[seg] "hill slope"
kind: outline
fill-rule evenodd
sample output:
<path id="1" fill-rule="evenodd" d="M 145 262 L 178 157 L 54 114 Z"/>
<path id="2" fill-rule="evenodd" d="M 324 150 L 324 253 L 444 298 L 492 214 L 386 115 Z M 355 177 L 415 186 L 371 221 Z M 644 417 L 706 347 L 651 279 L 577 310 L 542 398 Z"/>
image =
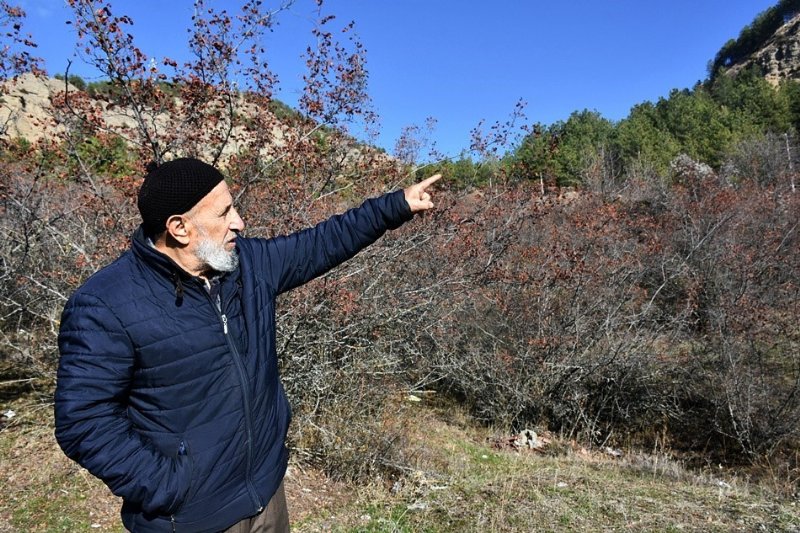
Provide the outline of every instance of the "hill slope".
<path id="1" fill-rule="evenodd" d="M 800 14 L 790 19 L 765 41 L 761 47 L 729 67 L 727 72 L 733 74 L 756 65 L 767 80 L 776 85 L 786 79 L 795 80 L 800 79 Z"/>

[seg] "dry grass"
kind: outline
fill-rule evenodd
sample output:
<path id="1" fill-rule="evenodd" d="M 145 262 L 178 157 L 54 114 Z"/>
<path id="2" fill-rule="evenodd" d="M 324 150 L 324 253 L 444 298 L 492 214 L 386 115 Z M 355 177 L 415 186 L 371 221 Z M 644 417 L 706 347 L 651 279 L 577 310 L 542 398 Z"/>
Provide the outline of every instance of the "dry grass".
<path id="1" fill-rule="evenodd" d="M 333 482 L 317 471 L 292 465 L 286 481 L 294 532 L 331 531 L 388 532 L 443 531 L 800 531 L 800 504 L 777 497 L 766 489 L 732 477 L 715 477 L 691 473 L 669 458 L 644 455 L 624 455 L 620 458 L 584 449 L 573 443 L 556 443 L 543 453 L 493 448 L 491 443 L 498 433 L 471 425 L 466 416 L 456 408 L 437 408 L 420 405 L 402 411 L 410 449 L 405 456 L 414 458 L 414 469 L 402 479 L 350 485 Z M 117 516 L 119 503 L 100 482 L 62 456 L 52 435 L 49 404 L 20 400 L 0 407 L 18 412 L 12 423 L 0 431 L 0 480 L 0 531 L 121 531 Z"/>
<path id="2" fill-rule="evenodd" d="M 691 473 L 670 458 L 642 455 L 626 455 L 616 458 L 602 452 L 585 450 L 573 443 L 555 444 L 545 453 L 494 448 L 491 443 L 497 435 L 492 431 L 471 426 L 463 415 L 451 408 L 438 412 L 422 407 L 409 423 L 410 441 L 416 442 L 417 470 L 390 489 L 380 482 L 356 489 L 356 497 L 352 503 L 317 520 L 308 519 L 295 525 L 298 531 L 416 532 L 425 531 L 800 531 L 800 503 L 780 499 L 763 488 L 750 485 L 733 477 L 725 478 Z"/>
<path id="3" fill-rule="evenodd" d="M 52 532 L 59 531 L 124 531 L 118 519 L 119 503 L 102 483 L 66 458 L 56 443 L 52 426 L 52 407 L 48 402 L 21 400 L 9 405 L 2 405 L 2 410 L 13 409 L 17 415 L 0 432 L 0 480 L 3 486 L 0 496 L 0 531 Z"/>

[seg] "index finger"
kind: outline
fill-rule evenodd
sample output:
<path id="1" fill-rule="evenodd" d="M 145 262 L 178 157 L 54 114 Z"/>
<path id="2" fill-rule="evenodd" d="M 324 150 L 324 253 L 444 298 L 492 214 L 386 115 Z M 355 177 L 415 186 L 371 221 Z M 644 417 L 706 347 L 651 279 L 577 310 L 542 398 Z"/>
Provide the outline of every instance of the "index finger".
<path id="1" fill-rule="evenodd" d="M 423 190 L 424 190 L 431 185 L 440 179 L 443 176 L 440 174 L 436 174 L 418 183 L 418 186 Z"/>

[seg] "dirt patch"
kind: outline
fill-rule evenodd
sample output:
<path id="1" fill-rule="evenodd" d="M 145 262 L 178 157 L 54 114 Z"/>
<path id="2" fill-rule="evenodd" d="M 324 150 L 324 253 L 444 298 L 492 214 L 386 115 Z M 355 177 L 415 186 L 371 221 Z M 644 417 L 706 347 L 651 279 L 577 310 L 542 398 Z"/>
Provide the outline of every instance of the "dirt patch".
<path id="1" fill-rule="evenodd" d="M 313 517 L 332 514 L 355 498 L 355 491 L 343 483 L 334 481 L 318 470 L 295 465 L 290 465 L 285 478 L 285 488 L 291 523 L 295 525 L 304 523 Z"/>

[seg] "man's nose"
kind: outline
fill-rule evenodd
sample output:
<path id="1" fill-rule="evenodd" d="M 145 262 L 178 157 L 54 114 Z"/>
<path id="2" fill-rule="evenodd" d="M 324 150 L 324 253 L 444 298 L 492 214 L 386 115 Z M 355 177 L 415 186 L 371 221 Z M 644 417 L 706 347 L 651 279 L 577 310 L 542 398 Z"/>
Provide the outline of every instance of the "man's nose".
<path id="1" fill-rule="evenodd" d="M 230 225 L 230 229 L 234 231 L 239 232 L 243 231 L 245 227 L 245 223 L 238 213 L 238 211 L 234 211 L 234 217 Z"/>

